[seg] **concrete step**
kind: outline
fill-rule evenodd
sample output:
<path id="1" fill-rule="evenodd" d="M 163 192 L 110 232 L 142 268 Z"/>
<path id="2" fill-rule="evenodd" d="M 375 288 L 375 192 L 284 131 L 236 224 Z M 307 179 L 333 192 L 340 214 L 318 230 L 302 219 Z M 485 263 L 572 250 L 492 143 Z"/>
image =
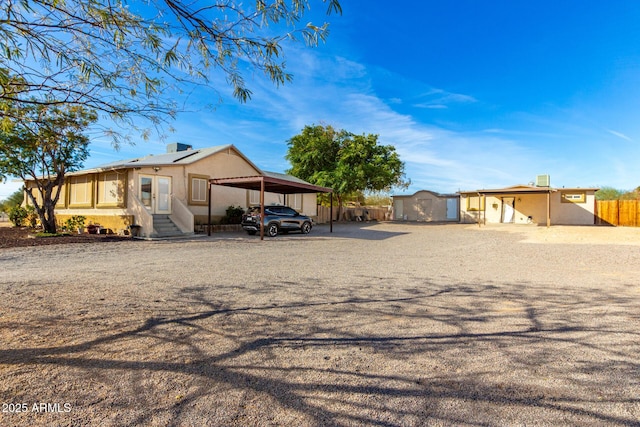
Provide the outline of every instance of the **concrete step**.
<path id="1" fill-rule="evenodd" d="M 171 220 L 167 215 L 153 215 L 153 225 L 154 231 L 151 237 L 174 237 L 184 235 L 184 234 Z"/>

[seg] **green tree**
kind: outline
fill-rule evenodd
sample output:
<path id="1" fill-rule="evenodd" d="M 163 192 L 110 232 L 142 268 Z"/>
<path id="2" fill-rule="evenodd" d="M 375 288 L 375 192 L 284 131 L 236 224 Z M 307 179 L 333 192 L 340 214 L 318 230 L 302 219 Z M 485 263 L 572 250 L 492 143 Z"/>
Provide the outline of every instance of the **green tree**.
<path id="1" fill-rule="evenodd" d="M 635 200 L 640 199 L 640 187 L 638 187 L 633 190 L 624 190 L 616 189 L 612 187 L 608 186 L 604 186 L 598 190 L 595 194 L 596 200 Z"/>
<path id="2" fill-rule="evenodd" d="M 19 177 L 26 182 L 29 181 L 32 185 L 25 186 L 25 192 L 29 202 L 35 209 L 45 232 L 56 233 L 56 225 L 54 209 L 59 197 L 66 173 L 80 169 L 88 155 L 89 138 L 83 134 L 86 128 L 97 119 L 96 113 L 77 106 L 52 106 L 36 104 L 26 107 L 22 107 L 21 120 L 12 120 L 8 129 L 0 129 L 0 179 L 9 175 Z"/>
<path id="3" fill-rule="evenodd" d="M 0 202 L 0 211 L 8 213 L 10 209 L 17 206 L 21 206 L 24 200 L 24 192 L 22 189 L 16 191 Z"/>
<path id="4" fill-rule="evenodd" d="M 11 114 L 20 114 L 23 106 L 39 104 L 55 105 L 68 104 L 106 113 L 115 123 L 127 128 L 135 127 L 134 118 L 146 118 L 155 126 L 160 126 L 180 110 L 179 105 L 193 105 L 185 99 L 201 85 L 219 84 L 219 71 L 233 89 L 234 97 L 243 102 L 251 98 L 251 92 L 244 80 L 244 74 L 262 72 L 277 85 L 289 82 L 293 77 L 285 69 L 284 48 L 287 41 L 302 38 L 307 45 L 314 46 L 328 36 L 328 23 L 299 25 L 314 0 L 260 0 L 245 2 L 238 0 L 199 1 L 157 0 L 138 2 L 123 0 L 9 0 L 0 2 L 0 108 L 5 119 Z M 327 4 L 327 14 L 342 12 L 339 0 L 316 0 Z M 117 144 L 120 132 L 110 128 Z M 6 108 L 7 102 L 15 105 L 11 110 Z"/>
<path id="5" fill-rule="evenodd" d="M 333 188 L 340 210 L 344 197 L 357 192 L 370 191 L 374 192 L 387 191 L 394 187 L 407 187 L 409 182 L 405 181 L 404 164 L 392 145 L 379 145 L 377 134 L 357 135 L 343 130 L 337 131 L 330 126 L 314 125 L 305 127 L 300 134 L 293 137 L 288 141 L 288 151 L 286 157 L 293 166 L 286 172 L 314 184 Z"/>
<path id="6" fill-rule="evenodd" d="M 596 191 L 595 196 L 596 200 L 618 200 L 624 192 L 609 186 L 605 186 Z"/>
<path id="7" fill-rule="evenodd" d="M 640 200 L 640 187 L 637 187 L 633 190 L 632 190 L 625 192 L 620 196 L 621 200 Z"/>

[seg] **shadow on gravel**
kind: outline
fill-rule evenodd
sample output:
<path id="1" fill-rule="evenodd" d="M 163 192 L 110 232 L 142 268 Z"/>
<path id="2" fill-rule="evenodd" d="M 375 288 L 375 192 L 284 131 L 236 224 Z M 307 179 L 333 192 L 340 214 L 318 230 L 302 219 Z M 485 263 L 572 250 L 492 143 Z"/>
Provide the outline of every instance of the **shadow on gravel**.
<path id="1" fill-rule="evenodd" d="M 334 239 L 339 238 L 378 241 L 409 234 L 409 232 L 400 232 L 381 230 L 374 227 L 380 223 L 374 222 L 344 222 L 340 223 L 334 223 L 333 232 L 330 232 L 329 226 L 325 224 L 315 226 L 307 236 L 299 233 L 281 234 L 274 238 L 265 237 L 265 239 L 274 240 L 286 240 L 287 238 L 296 239 Z M 247 236 L 248 239 L 255 240 L 259 240 L 259 236 Z"/>
<path id="2" fill-rule="evenodd" d="M 535 286 L 527 282 L 507 283 L 440 285 L 424 282 L 422 286 L 376 290 L 376 297 L 366 298 L 361 288 L 313 301 L 302 298 L 260 306 L 231 306 L 215 299 L 215 286 L 182 288 L 163 309 L 167 315 L 147 318 L 143 324 L 111 332 L 87 325 L 80 335 L 71 331 L 74 319 L 62 319 L 54 325 L 74 343 L 43 347 L 6 346 L 0 350 L 0 364 L 17 367 L 13 379 L 19 381 L 20 369 L 73 368 L 78 388 L 87 380 L 118 392 L 124 391 L 115 378 L 131 380 L 126 401 L 109 394 L 104 398 L 87 396 L 86 406 L 107 418 L 114 406 L 130 418 L 114 418 L 130 425 L 162 424 L 167 425 L 206 424 L 216 425 L 273 424 L 292 422 L 307 425 L 411 425 L 429 422 L 460 425 L 512 424 L 638 425 L 640 402 L 638 392 L 640 337 L 637 327 L 638 297 L 634 287 L 582 292 L 570 289 Z M 180 384 L 177 397 L 159 401 L 153 387 L 167 387 L 167 383 Z M 3 323 L 3 327 L 29 331 L 29 322 Z M 323 283 L 274 283 L 298 289 Z M 28 393 L 38 396 L 40 384 Z M 109 355 L 114 348 L 121 349 L 117 355 Z M 97 424 L 100 418 L 85 420 Z"/>

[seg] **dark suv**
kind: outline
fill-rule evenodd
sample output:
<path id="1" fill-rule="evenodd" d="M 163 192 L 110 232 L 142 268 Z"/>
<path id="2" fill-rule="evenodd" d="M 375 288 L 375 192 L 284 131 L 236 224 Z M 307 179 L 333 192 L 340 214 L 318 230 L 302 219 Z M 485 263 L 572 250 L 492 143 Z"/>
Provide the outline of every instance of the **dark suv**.
<path id="1" fill-rule="evenodd" d="M 307 216 L 302 215 L 293 209 L 287 206 L 277 205 L 269 205 L 264 208 L 265 215 L 264 224 L 265 234 L 271 237 L 275 237 L 280 232 L 286 233 L 290 231 L 299 231 L 303 234 L 309 233 L 313 225 L 312 219 Z M 249 207 L 246 214 L 243 215 L 241 224 L 243 229 L 247 231 L 249 235 L 254 235 L 260 231 L 260 207 Z"/>

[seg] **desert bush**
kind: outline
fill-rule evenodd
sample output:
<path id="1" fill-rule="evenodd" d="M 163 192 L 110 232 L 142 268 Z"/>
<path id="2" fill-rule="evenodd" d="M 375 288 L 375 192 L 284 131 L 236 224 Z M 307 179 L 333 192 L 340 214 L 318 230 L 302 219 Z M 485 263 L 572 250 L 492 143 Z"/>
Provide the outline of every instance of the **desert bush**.
<path id="1" fill-rule="evenodd" d="M 9 209 L 8 216 L 9 214 L 9 219 L 13 224 L 14 226 L 18 227 L 23 226 L 28 214 L 27 210 L 21 206 L 14 206 Z"/>
<path id="2" fill-rule="evenodd" d="M 225 216 L 221 220 L 221 224 L 240 224 L 242 219 L 242 215 L 245 213 L 243 207 L 230 205 L 225 212 Z"/>
<path id="3" fill-rule="evenodd" d="M 68 231 L 76 231 L 76 230 L 80 231 L 84 229 L 84 225 L 86 220 L 86 217 L 81 215 L 75 215 L 70 218 L 66 220 L 64 224 L 64 228 Z"/>
<path id="4" fill-rule="evenodd" d="M 39 218 L 38 214 L 36 212 L 34 207 L 32 206 L 28 206 L 25 208 L 26 212 L 25 223 L 28 227 L 32 228 L 36 228 L 38 226 Z"/>

